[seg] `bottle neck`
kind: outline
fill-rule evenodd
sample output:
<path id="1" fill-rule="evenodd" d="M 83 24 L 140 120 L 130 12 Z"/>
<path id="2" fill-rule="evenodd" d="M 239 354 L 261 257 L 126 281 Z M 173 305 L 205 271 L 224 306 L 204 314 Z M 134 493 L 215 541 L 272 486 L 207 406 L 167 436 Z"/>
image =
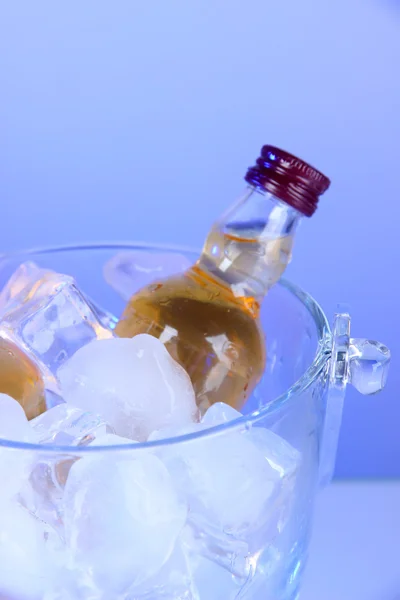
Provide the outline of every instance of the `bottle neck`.
<path id="1" fill-rule="evenodd" d="M 226 286 L 228 285 L 235 296 L 253 298 L 260 302 L 268 291 L 280 278 L 291 259 L 294 235 L 302 214 L 266 191 L 249 186 L 239 200 L 213 225 L 204 245 L 197 267 Z"/>

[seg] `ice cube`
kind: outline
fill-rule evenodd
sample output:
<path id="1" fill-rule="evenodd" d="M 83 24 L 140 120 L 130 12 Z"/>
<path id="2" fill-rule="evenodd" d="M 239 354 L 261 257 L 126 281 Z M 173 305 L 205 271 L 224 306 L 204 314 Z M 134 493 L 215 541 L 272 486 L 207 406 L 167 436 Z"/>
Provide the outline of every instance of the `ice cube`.
<path id="1" fill-rule="evenodd" d="M 199 555 L 191 557 L 190 563 L 193 575 L 194 584 L 198 592 L 198 598 L 202 600 L 203 598 L 207 600 L 235 600 L 244 598 L 240 593 L 243 586 L 231 573 L 214 562 Z"/>
<path id="2" fill-rule="evenodd" d="M 42 599 L 43 600 L 81 600 L 82 596 L 78 595 L 77 586 L 73 590 L 65 589 L 61 590 L 53 591 L 46 590 L 46 592 Z M 93 600 L 93 597 L 90 597 L 90 600 Z"/>
<path id="3" fill-rule="evenodd" d="M 13 274 L 2 290 L 0 307 L 2 316 L 22 307 L 26 303 L 38 302 L 43 299 L 52 294 L 55 287 L 65 282 L 73 283 L 73 279 L 68 276 L 56 273 L 52 271 L 38 267 L 34 262 L 27 262 L 20 265 Z"/>
<path id="4" fill-rule="evenodd" d="M 273 545 L 267 544 L 257 557 L 256 566 L 255 570 L 242 587 L 240 598 L 251 600 L 275 600 L 281 596 L 283 583 L 282 574 L 287 575 L 291 570 L 291 566 L 294 565 L 295 557 L 288 562 L 289 553 L 285 555 L 286 559 L 285 565 L 283 562 L 284 559 L 282 555 Z M 296 577 L 295 582 L 299 582 Z M 295 566 L 298 566 L 298 560 Z M 285 584 L 285 591 L 287 589 Z M 289 589 L 289 596 L 291 596 Z"/>
<path id="5" fill-rule="evenodd" d="M 45 269 L 41 269 L 33 262 L 29 261 L 20 265 L 12 275 L 1 291 L 0 294 L 0 315 L 11 302 L 18 298 L 19 303 L 29 300 L 30 296 L 36 291 L 35 287 L 42 277 L 44 277 L 49 273 Z"/>
<path id="6" fill-rule="evenodd" d="M 62 403 L 48 410 L 41 415 L 30 421 L 30 425 L 35 433 L 39 443 L 58 445 L 85 445 L 95 440 L 97 436 L 102 436 L 108 433 L 112 433 L 112 428 L 100 417 L 96 413 L 85 412 L 67 403 Z"/>
<path id="7" fill-rule="evenodd" d="M 265 544 L 270 544 L 290 509 L 295 475 L 300 463 L 300 454 L 284 440 L 272 432 L 260 427 L 248 429 L 244 426 L 209 434 L 176 446 L 163 447 L 157 451 L 170 471 L 179 492 L 186 496 L 189 506 L 189 527 L 185 532 L 188 545 L 201 554 L 222 565 L 244 581 L 255 571 L 257 555 Z M 209 409 L 198 427 L 199 432 L 206 426 L 213 426 L 239 418 L 241 414 L 226 405 L 216 404 Z M 177 429 L 174 435 L 178 435 L 186 431 Z"/>
<path id="8" fill-rule="evenodd" d="M 0 517 L 0 597 L 9 600 L 42 600 L 46 593 L 53 589 L 63 589 L 64 583 L 62 576 L 63 546 L 59 538 L 51 528 L 31 515 L 24 508 L 13 502 L 1 505 Z"/>
<path id="9" fill-rule="evenodd" d="M 11 441 L 25 443 L 35 443 L 35 437 L 30 427 L 23 409 L 17 401 L 10 397 L 4 394 L 0 394 L 0 502 L 9 499 L 19 492 L 25 482 L 29 472 L 32 461 L 32 453 L 26 449 L 7 447 L 7 441 Z"/>
<path id="10" fill-rule="evenodd" d="M 62 528 L 63 524 L 61 503 L 65 484 L 71 467 L 77 459 L 70 455 L 58 453 L 42 453 L 36 452 L 29 479 L 23 487 L 20 494 L 20 499 L 24 506 L 33 514 L 42 520 L 50 524 L 62 535 Z M 42 444 L 83 446 L 107 437 L 113 429 L 96 414 L 88 413 L 64 403 L 50 409 L 29 423 L 35 435 L 37 442 Z"/>
<path id="11" fill-rule="evenodd" d="M 285 440 L 270 430 L 262 426 L 256 425 L 249 432 L 249 437 L 256 448 L 265 458 L 273 469 L 278 473 L 280 478 L 284 478 L 287 480 L 294 477 L 300 465 L 301 460 L 301 456 L 299 452 Z"/>
<path id="12" fill-rule="evenodd" d="M 95 438 L 90 444 L 92 446 L 112 446 L 131 445 L 137 443 L 136 441 L 128 438 L 123 437 L 110 433 L 106 433 L 102 435 Z"/>
<path id="13" fill-rule="evenodd" d="M 300 453 L 282 438 L 270 430 L 259 425 L 255 425 L 250 429 L 248 429 L 246 434 L 253 444 L 258 448 L 269 463 L 272 468 L 279 470 L 283 476 L 288 477 L 294 474 L 299 465 L 300 459 Z M 243 416 L 240 412 L 223 402 L 219 402 L 211 406 L 202 418 L 201 423 L 209 427 L 215 426 L 237 420 Z"/>
<path id="14" fill-rule="evenodd" d="M 171 556 L 158 573 L 145 582 L 140 585 L 132 587 L 129 592 L 127 600 L 201 600 L 193 583 L 192 574 L 188 558 L 182 544 L 178 539 Z M 203 596 L 208 599 L 209 596 Z"/>
<path id="15" fill-rule="evenodd" d="M 0 293 L 0 315 L 12 306 L 16 307 L 35 298 L 37 301 L 40 296 L 45 296 L 52 293 L 52 288 L 57 281 L 68 281 L 73 283 L 73 278 L 59 274 L 51 270 L 39 267 L 36 263 L 30 261 L 21 264 L 16 270 L 3 288 Z M 114 329 L 116 325 L 117 321 L 116 317 L 104 309 L 98 306 L 94 301 L 81 291 L 87 303 L 104 327 L 108 329 Z"/>
<path id="16" fill-rule="evenodd" d="M 25 288 L 5 308 L 0 327 L 4 337 L 11 340 L 27 353 L 33 355 L 42 368 L 44 372 L 54 375 L 59 366 L 75 353 L 80 347 L 94 339 L 106 339 L 112 337 L 112 332 L 101 324 L 83 295 L 71 277 L 48 272 L 49 274 L 41 278 L 26 295 L 21 302 L 21 297 L 26 292 Z"/>
<path id="17" fill-rule="evenodd" d="M 154 430 L 149 436 L 147 442 L 157 441 L 171 439 L 177 437 L 185 436 L 191 434 L 197 433 L 208 428 L 201 423 L 197 422 L 193 422 L 185 425 L 181 427 L 172 426 L 164 427 L 161 429 Z"/>
<path id="18" fill-rule="evenodd" d="M 73 596 L 69 590 L 63 590 L 61 591 L 46 591 L 44 596 L 43 596 L 42 600 L 77 600 L 77 595 Z"/>
<path id="19" fill-rule="evenodd" d="M 70 471 L 64 493 L 64 520 L 66 540 L 71 554 L 73 568 L 84 571 L 87 577 L 91 577 L 94 585 L 103 591 L 108 599 L 112 593 L 122 593 L 133 585 L 137 586 L 154 576 L 163 566 L 172 554 L 175 544 L 185 522 L 187 511 L 186 505 L 177 496 L 167 469 L 157 457 L 143 450 L 103 451 L 99 449 L 98 455 L 85 456 L 74 464 Z"/>
<path id="20" fill-rule="evenodd" d="M 157 280 L 165 278 L 175 274 L 181 273 L 191 266 L 190 261 L 182 254 L 173 252 L 155 253 L 147 251 L 128 251 L 119 253 L 107 262 L 104 267 L 104 276 L 106 281 L 124 300 L 128 301 L 139 289 L 157 279 Z"/>
<path id="21" fill-rule="evenodd" d="M 242 417 L 243 415 L 238 411 L 229 405 L 222 402 L 218 402 L 209 407 L 207 411 L 202 418 L 201 422 L 208 427 L 210 427 L 218 425 L 232 421 Z"/>
<path id="22" fill-rule="evenodd" d="M 113 331 L 118 323 L 118 320 L 113 314 L 101 307 L 86 294 L 82 293 L 88 305 L 91 309 L 101 324 L 108 330 Z"/>
<path id="23" fill-rule="evenodd" d="M 190 552 L 190 567 L 193 574 L 193 581 L 200 599 L 215 600 L 276 600 L 281 597 L 282 589 L 282 580 L 276 577 L 281 557 L 274 547 L 269 547 L 263 551 L 258 559 L 256 573 L 245 581 L 241 581 L 215 562 Z"/>
<path id="24" fill-rule="evenodd" d="M 58 372 L 58 377 L 61 384 L 62 394 L 66 401 L 84 410 L 96 412 L 112 425 L 118 435 L 141 441 L 146 440 L 152 431 L 173 425 L 181 425 L 192 422 L 198 416 L 194 393 L 189 377 L 182 367 L 173 360 L 164 346 L 159 340 L 145 333 L 131 338 L 116 338 L 92 342 L 79 350 Z"/>
<path id="25" fill-rule="evenodd" d="M 46 409 L 44 410 L 49 410 L 61 404 L 65 403 L 64 399 L 56 392 L 52 390 L 46 389 L 45 392 L 45 403 Z"/>
<path id="26" fill-rule="evenodd" d="M 31 429 L 24 411 L 20 404 L 16 400 L 5 394 L 0 393 L 0 440 L 11 440 L 21 442 L 34 443 L 34 435 Z"/>
<path id="27" fill-rule="evenodd" d="M 18 498 L 19 502 L 33 515 L 41 521 L 46 523 L 50 526 L 63 538 L 63 513 L 62 500 L 64 487 L 68 476 L 69 471 L 77 458 L 70 455 L 55 453 L 40 455 L 36 452 L 31 471 L 20 491 Z"/>

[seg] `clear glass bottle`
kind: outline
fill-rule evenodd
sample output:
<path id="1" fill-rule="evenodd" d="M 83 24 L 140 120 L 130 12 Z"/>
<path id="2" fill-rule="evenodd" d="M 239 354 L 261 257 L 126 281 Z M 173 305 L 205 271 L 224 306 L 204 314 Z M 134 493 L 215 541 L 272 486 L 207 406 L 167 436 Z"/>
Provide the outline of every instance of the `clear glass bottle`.
<path id="1" fill-rule="evenodd" d="M 255 166 L 249 169 L 245 177 L 247 187 L 239 200 L 212 226 L 198 261 L 183 274 L 153 283 L 143 288 L 131 298 L 116 328 L 116 334 L 122 337 L 129 337 L 146 332 L 160 339 L 166 346 L 170 353 L 189 373 L 196 393 L 198 405 L 203 412 L 214 402 L 222 401 L 240 409 L 261 377 L 265 367 L 266 355 L 266 344 L 259 320 L 260 305 L 268 291 L 280 278 L 291 258 L 295 232 L 302 216 L 311 216 L 315 211 L 320 195 L 328 189 L 330 182 L 322 173 L 290 154 L 271 146 L 264 146 Z"/>

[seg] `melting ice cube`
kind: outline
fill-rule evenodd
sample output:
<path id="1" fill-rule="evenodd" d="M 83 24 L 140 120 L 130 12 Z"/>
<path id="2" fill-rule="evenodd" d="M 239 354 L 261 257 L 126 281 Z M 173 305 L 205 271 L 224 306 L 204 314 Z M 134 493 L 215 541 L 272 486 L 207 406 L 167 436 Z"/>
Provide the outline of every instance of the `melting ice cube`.
<path id="1" fill-rule="evenodd" d="M 34 357 L 45 373 L 51 378 L 60 366 L 82 346 L 94 339 L 106 339 L 112 337 L 111 331 L 102 325 L 88 302 L 71 277 L 50 272 L 40 279 L 30 288 L 23 288 L 5 307 L 2 317 L 0 328 L 2 335 L 15 343 L 23 350 Z"/>
<path id="2" fill-rule="evenodd" d="M 21 264 L 12 275 L 1 291 L 0 294 L 0 315 L 12 308 L 18 306 L 41 296 L 45 296 L 52 293 L 52 289 L 56 281 L 68 281 L 73 283 L 73 278 L 59 274 L 51 270 L 39 267 L 36 263 L 30 261 Z M 117 323 L 117 319 L 110 313 L 99 306 L 85 294 L 81 292 L 90 308 L 99 319 L 103 326 L 109 329 L 113 329 Z"/>
<path id="3" fill-rule="evenodd" d="M 102 436 L 108 433 L 112 433 L 112 428 L 102 419 L 95 413 L 85 412 L 80 409 L 65 403 L 56 406 L 48 410 L 41 415 L 30 421 L 30 425 L 33 429 L 39 443 L 59 445 L 85 445 L 95 440 L 97 436 Z"/>
<path id="4" fill-rule="evenodd" d="M 112 446 L 131 445 L 137 443 L 136 441 L 131 439 L 120 436 L 110 433 L 106 433 L 96 437 L 90 444 L 92 446 Z"/>
<path id="5" fill-rule="evenodd" d="M 161 279 L 177 273 L 181 273 L 190 267 L 191 263 L 183 254 L 177 253 L 154 253 L 147 251 L 126 251 L 118 254 L 108 261 L 104 267 L 104 276 L 106 281 L 124 300 L 128 301 L 134 293 L 144 286 L 150 283 L 156 279 Z"/>
<path id="6" fill-rule="evenodd" d="M 0 597 L 9 600 L 42 600 L 47 592 L 54 589 L 62 590 L 65 585 L 61 575 L 63 546 L 60 540 L 53 530 L 44 523 L 33 516 L 21 506 L 14 502 L 1 505 L 0 521 Z"/>
<path id="7" fill-rule="evenodd" d="M 49 274 L 49 271 L 40 268 L 33 262 L 27 262 L 21 264 L 12 275 L 1 291 L 0 294 L 0 314 L 13 302 L 17 300 L 19 304 L 29 300 L 32 295 L 36 293 L 38 285 L 41 279 Z"/>
<path id="8" fill-rule="evenodd" d="M 23 409 L 18 402 L 9 396 L 1 393 L 0 396 L 0 440 L 10 440 L 30 443 L 34 443 L 34 434 L 33 434 Z"/>
<path id="9" fill-rule="evenodd" d="M 135 585 L 130 589 L 127 600 L 158 600 L 161 598 L 165 600 L 201 600 L 193 583 L 193 576 L 187 555 L 183 547 L 182 543 L 178 540 L 170 557 L 161 569 L 151 578 L 139 585 Z M 203 596 L 208 599 L 209 596 Z"/>
<path id="10" fill-rule="evenodd" d="M 280 556 L 274 547 L 268 546 L 257 560 L 257 572 L 251 575 L 244 581 L 239 579 L 215 562 L 200 555 L 190 553 L 190 565 L 193 576 L 193 582 L 197 590 L 199 599 L 216 600 L 277 600 L 277 590 L 282 588 L 282 581 L 277 580 L 275 576 L 278 572 Z"/>
<path id="11" fill-rule="evenodd" d="M 87 577 L 91 577 L 94 585 L 108 594 L 126 592 L 131 585 L 139 586 L 158 572 L 171 556 L 178 536 L 185 522 L 187 512 L 186 505 L 180 501 L 174 489 L 168 471 L 157 457 L 139 449 L 122 451 L 116 457 L 116 451 L 110 449 L 106 451 L 99 450 L 99 455 L 85 456 L 73 465 L 69 474 L 64 494 L 64 519 L 66 540 L 70 550 L 74 568 L 85 571 Z"/>
<path id="12" fill-rule="evenodd" d="M 153 430 L 173 425 L 182 425 L 193 421 L 198 416 L 194 393 L 189 377 L 181 366 L 172 359 L 163 344 L 155 338 L 146 334 L 142 334 L 131 338 L 117 338 L 92 342 L 79 350 L 58 372 L 63 396 L 67 402 L 82 409 L 100 414 L 115 430 L 118 435 L 141 441 L 145 440 Z"/>
<path id="13" fill-rule="evenodd" d="M 240 595 L 243 585 L 231 573 L 216 563 L 199 555 L 197 556 L 191 556 L 190 564 L 193 575 L 193 581 L 198 593 L 198 598 L 202 600 L 203 598 L 207 600 L 237 600 L 248 597 Z"/>
<path id="14" fill-rule="evenodd" d="M 34 456 L 35 460 L 28 480 L 21 491 L 20 497 L 21 501 L 32 513 L 42 520 L 50 524 L 62 535 L 63 514 L 61 504 L 65 485 L 70 469 L 78 458 L 58 452 L 36 452 Z M 96 414 L 88 413 L 64 403 L 54 407 L 29 422 L 37 442 L 46 445 L 51 444 L 61 446 L 82 446 L 97 442 L 98 438 L 102 440 L 112 433 L 112 428 Z"/>
<path id="15" fill-rule="evenodd" d="M 186 543 L 200 553 L 227 568 L 235 575 L 245 580 L 255 568 L 255 557 L 264 545 L 272 542 L 282 521 L 282 511 L 289 511 L 294 479 L 300 460 L 300 454 L 284 440 L 272 432 L 260 427 L 255 427 L 250 430 L 239 428 L 209 434 L 176 447 L 171 445 L 158 451 L 169 470 L 180 493 L 186 496 L 189 506 L 189 528 L 185 531 Z M 240 413 L 221 403 L 211 406 L 197 427 L 199 431 L 208 426 L 218 425 L 241 417 Z M 163 438 L 162 431 L 151 435 L 150 440 Z M 179 435 L 188 431 L 177 429 L 175 433 Z"/>
<path id="16" fill-rule="evenodd" d="M 7 447 L 7 440 L 24 443 L 35 443 L 35 437 L 30 427 L 23 409 L 17 401 L 10 397 L 4 394 L 0 394 L 0 504 L 3 500 L 7 500 L 17 494 L 23 486 L 28 475 L 33 458 L 32 453 L 26 449 Z"/>

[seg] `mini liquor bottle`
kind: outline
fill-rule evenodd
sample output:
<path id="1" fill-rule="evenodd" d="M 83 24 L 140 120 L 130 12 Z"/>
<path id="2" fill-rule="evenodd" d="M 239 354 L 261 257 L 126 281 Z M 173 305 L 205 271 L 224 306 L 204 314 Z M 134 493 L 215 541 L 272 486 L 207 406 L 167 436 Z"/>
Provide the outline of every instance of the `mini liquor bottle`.
<path id="1" fill-rule="evenodd" d="M 20 349 L 14 344 L 8 340 L 0 338 L 0 392 L 8 395 L 17 400 L 24 409 L 28 419 L 32 419 L 46 410 L 44 387 L 44 383 L 39 369 L 29 357 Z"/>
<path id="2" fill-rule="evenodd" d="M 255 166 L 248 169 L 245 179 L 247 185 L 239 200 L 214 223 L 205 241 L 202 252 L 196 263 L 182 274 L 152 283 L 139 291 L 130 299 L 116 328 L 116 334 L 122 337 L 131 337 L 140 333 L 148 333 L 160 339 L 171 354 L 188 372 L 195 390 L 198 405 L 203 412 L 214 402 L 223 401 L 238 409 L 242 407 L 263 374 L 266 358 L 266 345 L 259 319 L 260 306 L 269 289 L 278 281 L 291 259 L 294 238 L 298 224 L 303 216 L 310 217 L 315 212 L 319 198 L 329 187 L 330 180 L 311 166 L 292 155 L 272 146 L 264 146 Z"/>

